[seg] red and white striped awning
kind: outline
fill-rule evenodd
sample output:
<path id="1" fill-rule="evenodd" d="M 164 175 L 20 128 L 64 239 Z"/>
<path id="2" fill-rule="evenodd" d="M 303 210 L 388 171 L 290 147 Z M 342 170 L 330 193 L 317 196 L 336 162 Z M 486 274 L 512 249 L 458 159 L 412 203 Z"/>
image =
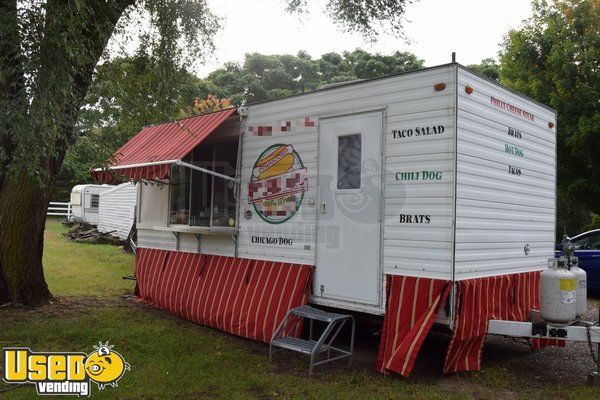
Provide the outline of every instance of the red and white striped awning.
<path id="1" fill-rule="evenodd" d="M 107 168 L 98 168 L 91 171 L 92 175 L 100 182 L 106 183 L 116 180 L 120 177 L 124 177 L 133 180 L 147 179 L 148 180 L 168 178 L 171 164 L 178 163 L 229 117 L 237 111 L 234 107 L 224 110 L 172 122 L 168 122 L 145 127 L 115 153 L 115 161 Z"/>

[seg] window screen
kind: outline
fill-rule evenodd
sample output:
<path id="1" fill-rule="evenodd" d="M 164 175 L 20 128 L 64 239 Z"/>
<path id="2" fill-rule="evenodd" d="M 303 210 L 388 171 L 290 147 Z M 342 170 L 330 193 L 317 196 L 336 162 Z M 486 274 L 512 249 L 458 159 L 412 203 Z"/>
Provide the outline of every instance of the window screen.
<path id="1" fill-rule="evenodd" d="M 99 206 L 99 194 L 92 194 L 91 197 L 91 208 L 98 208 Z"/>
<path id="2" fill-rule="evenodd" d="M 212 205 L 213 207 L 211 226 L 232 226 L 235 224 L 236 210 L 236 202 L 234 194 L 235 187 L 232 181 L 222 179 L 215 177 L 214 180 Z M 224 144 L 216 147 L 216 161 L 214 167 L 216 172 L 229 176 L 235 176 L 236 171 L 235 167 L 237 160 L 237 141 L 228 145 Z"/>
<path id="3" fill-rule="evenodd" d="M 211 175 L 201 171 L 173 164 L 171 171 L 170 192 L 170 224 L 187 224 L 191 226 L 235 226 L 236 209 L 235 186 L 232 181 Z M 199 167 L 228 176 L 235 176 L 237 159 L 237 141 L 226 141 L 217 143 L 199 146 L 192 152 L 190 160 L 183 160 Z"/>
<path id="4" fill-rule="evenodd" d="M 338 160 L 337 183 L 337 189 L 357 189 L 361 187 L 361 134 L 354 134 L 345 136 L 338 137 Z"/>
<path id="5" fill-rule="evenodd" d="M 189 210 L 190 171 L 189 169 L 178 165 L 173 165 L 171 168 L 171 180 L 170 203 L 170 224 L 188 224 Z"/>
<path id="6" fill-rule="evenodd" d="M 199 226 L 210 226 L 211 204 L 213 183 L 213 176 L 196 170 L 191 170 L 191 182 L 190 225 Z M 205 145 L 197 148 L 192 154 L 192 163 L 197 166 L 213 171 L 214 155 L 214 149 L 213 145 Z"/>

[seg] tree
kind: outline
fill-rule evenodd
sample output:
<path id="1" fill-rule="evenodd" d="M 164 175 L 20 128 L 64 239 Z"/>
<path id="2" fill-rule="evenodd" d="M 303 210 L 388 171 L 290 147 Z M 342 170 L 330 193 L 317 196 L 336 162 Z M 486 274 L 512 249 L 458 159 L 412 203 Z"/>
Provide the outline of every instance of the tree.
<path id="1" fill-rule="evenodd" d="M 43 236 L 48 202 L 66 153 L 77 137 L 76 124 L 95 70 L 113 33 L 125 27 L 125 33 L 140 32 L 140 49 L 151 56 L 165 81 L 157 82 L 158 86 L 170 84 L 172 67 L 200 57 L 212 48 L 211 40 L 218 27 L 218 21 L 211 13 L 205 0 L 56 0 L 36 1 L 0 0 L 0 302 L 8 301 L 35 304 L 46 302 L 50 296 L 42 269 Z M 327 5 L 333 19 L 347 29 L 357 30 L 367 35 L 375 33 L 374 23 L 389 20 L 393 31 L 400 33 L 405 1 L 377 0 L 329 0 Z M 305 0 L 287 0 L 289 10 L 300 11 L 306 7 Z M 142 29 L 148 24 L 152 29 Z"/>
<path id="2" fill-rule="evenodd" d="M 150 55 L 139 52 L 135 55 L 128 57 L 116 57 L 97 66 L 93 79 L 86 96 L 84 105 L 80 110 L 76 127 L 76 140 L 66 153 L 53 193 L 54 199 L 68 199 L 71 188 L 76 184 L 91 182 L 91 177 L 88 171 L 91 166 L 105 163 L 117 149 L 130 139 L 143 126 L 190 115 L 196 98 L 204 99 L 217 89 L 210 82 L 200 79 L 182 67 L 174 68 L 167 75 L 172 78 L 165 78 Z"/>
<path id="3" fill-rule="evenodd" d="M 240 105 L 251 102 L 282 97 L 315 89 L 325 84 L 353 80 L 363 77 L 377 77 L 423 67 L 423 62 L 410 53 L 396 52 L 390 55 L 373 54 L 362 50 L 343 53 L 327 53 L 315 61 L 305 51 L 295 55 L 264 55 L 256 53 L 248 54 L 243 66 L 236 63 L 227 63 L 221 68 L 211 73 L 203 80 L 182 68 L 175 68 L 167 74 L 172 78 L 164 78 L 150 55 L 140 52 L 133 56 L 119 57 L 106 61 L 97 67 L 76 124 L 77 139 L 67 152 L 55 186 L 54 199 L 67 199 L 73 185 L 92 181 L 88 171 L 90 166 L 102 163 L 144 126 L 178 117 L 184 117 L 214 108 L 208 105 L 209 96 L 212 103 L 214 98 L 227 99 L 231 104 Z M 169 84 L 157 84 L 168 80 Z"/>
<path id="4" fill-rule="evenodd" d="M 42 265 L 43 237 L 48 202 L 67 149 L 75 141 L 77 134 L 76 123 L 96 66 L 119 22 L 133 25 L 135 13 L 145 13 L 156 30 L 142 38 L 142 43 L 159 63 L 167 58 L 176 62 L 183 60 L 187 55 L 174 45 L 181 37 L 187 40 L 187 49 L 201 49 L 200 42 L 207 43 L 217 28 L 216 20 L 203 1 L 189 1 L 167 2 L 150 0 L 134 4 L 133 0 L 108 1 L 98 0 L 50 0 L 46 2 L 4 1 L 0 3 L 0 118 L 0 258 L 0 302 L 10 301 L 31 304 L 45 302 L 50 296 L 44 277 Z M 170 66 L 163 61 L 158 67 L 168 72 Z"/>
<path id="5" fill-rule="evenodd" d="M 420 68 L 423 68 L 424 62 L 411 53 L 397 51 L 390 55 L 382 55 L 378 53 L 372 54 L 360 49 L 357 49 L 352 52 L 344 52 L 343 56 L 345 61 L 348 65 L 348 69 L 359 79 L 366 79 L 384 76 L 398 73 Z"/>
<path id="6" fill-rule="evenodd" d="M 335 78 L 346 73 L 343 71 L 342 66 L 343 59 L 341 55 L 334 52 L 323 54 L 318 62 L 322 78 L 326 82 L 331 82 Z"/>
<path id="7" fill-rule="evenodd" d="M 480 64 L 473 64 L 466 66 L 476 72 L 481 74 L 493 80 L 498 81 L 500 80 L 500 67 L 493 58 L 487 58 L 482 60 Z"/>
<path id="8" fill-rule="evenodd" d="M 406 5 L 411 3 L 411 0 L 328 0 L 325 6 L 326 13 L 344 30 L 349 31 L 355 31 L 363 34 L 366 38 L 375 39 L 378 35 L 380 31 L 386 31 L 401 36 L 405 9 Z M 288 11 L 301 13 L 306 11 L 307 0 L 287 0 L 288 7 Z"/>
<path id="9" fill-rule="evenodd" d="M 558 210 L 557 237 L 565 227 L 571 234 L 579 231 L 586 223 L 590 213 L 600 214 L 600 125 L 600 35 L 598 20 L 600 22 L 600 2 L 596 0 L 558 0 L 550 4 L 544 1 L 533 1 L 533 16 L 519 29 L 510 31 L 504 42 L 500 56 L 501 70 L 501 82 L 540 101 L 558 110 L 557 142 L 558 156 Z"/>
<path id="10" fill-rule="evenodd" d="M 279 55 L 265 55 L 257 53 L 246 54 L 244 64 L 228 63 L 223 67 L 209 74 L 204 81 L 217 88 L 218 95 L 226 97 L 234 104 L 238 105 L 271 99 L 314 90 L 325 84 L 379 77 L 424 67 L 424 62 L 411 53 L 396 51 L 390 55 L 374 54 L 358 49 L 351 52 L 337 53 L 326 53 L 319 59 L 313 60 L 307 52 L 301 51 L 296 55 L 285 54 Z"/>
<path id="11" fill-rule="evenodd" d="M 232 107 L 230 101 L 226 98 L 222 98 L 220 99 L 213 94 L 209 94 L 205 99 L 201 99 L 197 96 L 194 101 L 193 112 L 195 114 L 202 114 L 208 112 L 215 112 Z"/>

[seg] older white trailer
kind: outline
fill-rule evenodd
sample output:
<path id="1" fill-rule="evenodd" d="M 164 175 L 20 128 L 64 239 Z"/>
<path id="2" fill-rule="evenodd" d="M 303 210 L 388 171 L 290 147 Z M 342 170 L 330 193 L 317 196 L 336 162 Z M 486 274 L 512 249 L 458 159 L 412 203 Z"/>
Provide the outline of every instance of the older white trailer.
<path id="1" fill-rule="evenodd" d="M 101 193 L 99 199 L 98 222 L 97 228 L 100 232 L 109 233 L 124 240 L 128 238 L 135 221 L 135 211 L 138 187 L 133 182 L 125 182 Z"/>
<path id="2" fill-rule="evenodd" d="M 114 187 L 113 185 L 101 184 L 103 185 L 87 184 L 75 185 L 71 191 L 70 200 L 72 211 L 72 220 L 79 222 L 85 222 L 92 225 L 97 225 L 100 201 L 100 194 Z"/>
<path id="3" fill-rule="evenodd" d="M 489 319 L 524 321 L 539 303 L 539 273 L 554 254 L 556 203 L 556 113 L 551 109 L 454 63 L 383 78 L 356 82 L 271 101 L 147 127 L 117 152 L 117 161 L 107 169 L 93 171 L 102 182 L 119 176 L 142 182 L 137 200 L 138 257 L 137 271 L 139 295 L 176 314 L 233 333 L 267 342 L 289 308 L 309 301 L 313 304 L 385 316 L 379 369 L 408 374 L 423 339 L 435 320 L 453 330 L 453 338 L 446 360 L 446 372 L 478 368 Z M 292 277 L 295 270 L 315 271 Z"/>

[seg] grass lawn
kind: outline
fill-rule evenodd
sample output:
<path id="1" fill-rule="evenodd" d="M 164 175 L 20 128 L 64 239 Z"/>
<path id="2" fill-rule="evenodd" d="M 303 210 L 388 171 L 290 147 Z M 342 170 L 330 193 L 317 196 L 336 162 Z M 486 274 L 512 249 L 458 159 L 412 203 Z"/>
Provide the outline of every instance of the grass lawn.
<path id="1" fill-rule="evenodd" d="M 60 236 L 68 230 L 61 223 L 54 219 L 49 221 L 46 226 L 44 256 L 45 277 L 51 291 L 56 296 L 96 296 L 104 298 L 113 298 L 124 293 L 132 291 L 133 281 L 122 280 L 121 276 L 132 275 L 134 266 L 134 259 L 132 255 L 124 253 L 114 246 L 77 243 L 72 243 Z"/>
<path id="2" fill-rule="evenodd" d="M 132 366 L 120 382 L 118 388 L 108 388 L 102 391 L 92 386 L 92 398 L 149 399 L 177 398 L 268 399 L 378 399 L 430 398 L 447 400 L 469 398 L 493 399 L 504 398 L 542 398 L 589 399 L 600 398 L 600 390 L 585 387 L 585 376 L 575 382 L 567 382 L 563 385 L 530 382 L 528 377 L 512 371 L 501 363 L 492 364 L 482 372 L 441 377 L 437 370 L 425 378 L 417 376 L 408 380 L 395 376 L 384 376 L 373 372 L 372 368 L 352 367 L 319 368 L 313 377 L 307 374 L 307 360 L 300 356 L 279 356 L 280 363 L 269 364 L 267 346 L 235 337 L 176 318 L 137 302 L 132 297 L 134 282 L 121 279 L 125 275 L 131 275 L 133 268 L 133 257 L 122 253 L 120 249 L 106 245 L 91 245 L 71 243 L 59 235 L 66 230 L 57 221 L 48 221 L 46 234 L 45 263 L 46 278 L 55 297 L 52 304 L 36 309 L 22 309 L 12 308 L 0 310 L 0 345 L 26 346 L 35 351 L 93 351 L 92 345 L 108 339 Z M 29 399 L 35 397 L 34 386 L 28 385 L 0 393 L 0 397 L 8 399 Z M 6 384 L 0 382 L 0 390 L 7 388 Z"/>

